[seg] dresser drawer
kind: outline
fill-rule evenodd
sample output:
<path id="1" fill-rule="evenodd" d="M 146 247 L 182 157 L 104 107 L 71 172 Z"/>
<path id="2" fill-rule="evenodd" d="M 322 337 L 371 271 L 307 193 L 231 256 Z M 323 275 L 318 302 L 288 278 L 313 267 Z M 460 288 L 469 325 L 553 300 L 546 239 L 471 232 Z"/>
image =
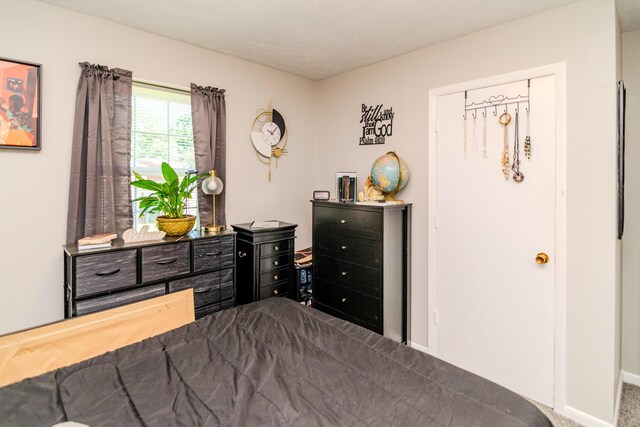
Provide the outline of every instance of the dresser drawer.
<path id="1" fill-rule="evenodd" d="M 381 264 L 382 253 L 381 241 L 358 239 L 353 237 L 337 234 L 325 234 L 322 238 L 317 240 L 314 254 L 314 258 L 322 255 L 340 259 L 348 260 L 349 262 L 378 268 Z"/>
<path id="2" fill-rule="evenodd" d="M 194 302 L 194 306 L 197 308 L 209 304 L 220 301 L 220 277 L 218 272 L 213 272 L 169 282 L 169 292 L 176 292 L 184 289 L 193 288 Z"/>
<path id="3" fill-rule="evenodd" d="M 288 252 L 276 256 L 265 258 L 260 259 L 259 264 L 259 272 L 265 272 L 280 268 L 283 266 L 289 265 L 290 256 Z"/>
<path id="4" fill-rule="evenodd" d="M 382 221 L 380 212 L 371 210 L 357 209 L 352 207 L 344 208 L 338 207 L 316 206 L 314 209 L 313 225 L 315 234 L 325 236 L 331 234 L 338 234 L 372 240 L 381 240 L 381 227 Z"/>
<path id="5" fill-rule="evenodd" d="M 76 260 L 76 276 L 75 274 L 76 297 L 80 297 L 97 293 L 133 286 L 137 283 L 136 249 L 128 250 L 109 252 L 77 257 Z"/>
<path id="6" fill-rule="evenodd" d="M 289 284 L 289 282 L 282 283 L 270 286 L 262 287 L 259 290 L 259 299 L 262 300 L 273 297 L 286 296 L 288 295 L 289 288 Z"/>
<path id="7" fill-rule="evenodd" d="M 383 334 L 383 330 L 382 323 L 375 325 L 365 322 L 358 318 L 351 316 L 327 306 L 317 301 L 314 301 L 314 307 L 319 310 L 335 317 L 337 317 L 365 328 L 370 330 L 379 334 Z"/>
<path id="8" fill-rule="evenodd" d="M 76 315 L 81 315 L 103 310 L 147 299 L 165 294 L 165 284 L 159 284 L 145 287 L 133 290 L 116 293 L 99 297 L 76 302 Z"/>
<path id="9" fill-rule="evenodd" d="M 269 286 L 277 282 L 282 281 L 288 281 L 290 272 L 288 266 L 284 266 L 286 267 L 266 272 L 260 273 L 259 278 L 259 286 L 261 287 L 265 286 Z"/>
<path id="10" fill-rule="evenodd" d="M 326 281 L 359 292 L 363 293 L 375 298 L 380 298 L 381 288 L 381 273 L 379 268 L 369 268 L 361 265 L 322 256 L 314 256 L 314 263 L 316 279 Z"/>
<path id="11" fill-rule="evenodd" d="M 381 322 L 382 306 L 380 300 L 358 293 L 347 288 L 329 283 L 316 277 L 314 293 L 314 300 L 322 304 L 361 320 L 372 325 L 379 325 Z"/>
<path id="12" fill-rule="evenodd" d="M 233 244 L 233 237 L 223 237 L 221 238 L 213 238 L 194 242 L 194 270 L 195 272 L 232 266 L 234 261 Z"/>
<path id="13" fill-rule="evenodd" d="M 260 244 L 260 257 L 267 257 L 284 253 L 288 253 L 290 245 L 290 241 L 288 240 L 284 240 L 268 243 Z"/>
<path id="14" fill-rule="evenodd" d="M 179 243 L 155 246 L 142 248 L 142 262 L 141 266 L 142 274 L 142 283 L 146 282 L 189 273 L 190 271 L 190 244 L 187 242 Z"/>
<path id="15" fill-rule="evenodd" d="M 219 303 L 216 303 L 208 305 L 195 308 L 195 318 L 198 319 L 210 314 L 217 312 L 221 310 L 221 304 Z"/>
<path id="16" fill-rule="evenodd" d="M 221 279 L 220 280 L 220 299 L 223 300 L 231 299 L 232 303 L 235 296 L 234 281 L 233 273 L 234 275 L 234 271 L 231 267 L 230 269 L 224 270 L 220 272 Z"/>

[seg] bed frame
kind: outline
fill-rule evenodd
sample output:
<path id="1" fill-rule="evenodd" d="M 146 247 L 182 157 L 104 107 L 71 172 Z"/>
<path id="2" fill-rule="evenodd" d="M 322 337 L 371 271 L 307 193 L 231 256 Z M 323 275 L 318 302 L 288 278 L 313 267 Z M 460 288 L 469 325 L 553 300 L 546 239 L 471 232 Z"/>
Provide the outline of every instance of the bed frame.
<path id="1" fill-rule="evenodd" d="M 0 387 L 34 376 L 76 363 L 179 327 L 194 321 L 194 301 L 192 288 L 144 301 L 62 321 L 44 326 L 0 337 Z"/>

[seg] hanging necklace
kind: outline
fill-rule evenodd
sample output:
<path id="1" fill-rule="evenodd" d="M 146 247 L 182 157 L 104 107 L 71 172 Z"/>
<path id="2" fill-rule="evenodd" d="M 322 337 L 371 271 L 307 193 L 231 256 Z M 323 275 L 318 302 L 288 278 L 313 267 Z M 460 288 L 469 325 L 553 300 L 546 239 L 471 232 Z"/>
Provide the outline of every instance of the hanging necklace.
<path id="1" fill-rule="evenodd" d="M 487 136 L 486 117 L 486 110 L 483 114 L 483 157 L 486 158 L 487 156 Z"/>
<path id="2" fill-rule="evenodd" d="M 464 156 L 466 160 L 467 148 L 467 117 L 465 113 L 463 122 L 464 134 Z"/>
<path id="3" fill-rule="evenodd" d="M 531 158 L 531 147 L 530 130 L 530 126 L 529 109 L 527 109 L 527 117 L 526 130 L 526 134 L 524 144 L 524 152 L 526 157 L 530 160 Z"/>
<path id="4" fill-rule="evenodd" d="M 513 173 L 513 180 L 517 183 L 521 183 L 524 179 L 524 174 L 520 172 L 520 164 L 519 151 L 520 147 L 519 142 L 519 114 L 516 109 L 515 118 L 515 124 L 514 151 L 512 169 Z"/>
<path id="5" fill-rule="evenodd" d="M 475 154 L 477 151 L 476 129 L 477 116 L 477 112 L 474 111 L 473 120 L 473 150 Z"/>
<path id="6" fill-rule="evenodd" d="M 509 180 L 509 153 L 508 136 L 508 132 L 507 128 L 511 120 L 511 116 L 505 111 L 499 118 L 499 122 L 504 128 L 504 138 L 502 159 L 501 163 L 502 167 L 502 172 L 505 180 Z"/>

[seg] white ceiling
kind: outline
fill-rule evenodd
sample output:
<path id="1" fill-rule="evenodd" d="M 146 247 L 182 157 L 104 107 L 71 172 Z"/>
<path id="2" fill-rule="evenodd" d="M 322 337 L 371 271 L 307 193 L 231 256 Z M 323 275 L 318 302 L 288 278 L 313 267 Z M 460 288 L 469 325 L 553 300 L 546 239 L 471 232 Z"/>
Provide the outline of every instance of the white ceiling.
<path id="1" fill-rule="evenodd" d="M 512 0 L 504 1 L 452 0 L 182 0 L 39 0 L 47 3 L 95 16 L 225 54 L 312 79 L 318 80 L 458 37 L 486 28 L 568 4 L 577 0 Z M 623 30 L 640 29 L 640 0 L 617 0 Z"/>

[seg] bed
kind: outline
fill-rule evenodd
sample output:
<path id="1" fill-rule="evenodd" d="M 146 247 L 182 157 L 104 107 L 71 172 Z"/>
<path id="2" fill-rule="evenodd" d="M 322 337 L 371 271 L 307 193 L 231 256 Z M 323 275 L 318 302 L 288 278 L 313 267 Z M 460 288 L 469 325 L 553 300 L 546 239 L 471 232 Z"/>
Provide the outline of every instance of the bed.
<path id="1" fill-rule="evenodd" d="M 151 426 L 161 425 L 202 426 L 326 426 L 403 425 L 414 426 L 551 426 L 549 420 L 536 408 L 521 397 L 491 382 L 432 357 L 352 324 L 284 298 L 273 298 L 222 311 L 170 331 L 92 358 L 0 388 L 0 426 L 47 426 L 66 421 L 80 422 L 94 427 L 104 425 Z"/>

